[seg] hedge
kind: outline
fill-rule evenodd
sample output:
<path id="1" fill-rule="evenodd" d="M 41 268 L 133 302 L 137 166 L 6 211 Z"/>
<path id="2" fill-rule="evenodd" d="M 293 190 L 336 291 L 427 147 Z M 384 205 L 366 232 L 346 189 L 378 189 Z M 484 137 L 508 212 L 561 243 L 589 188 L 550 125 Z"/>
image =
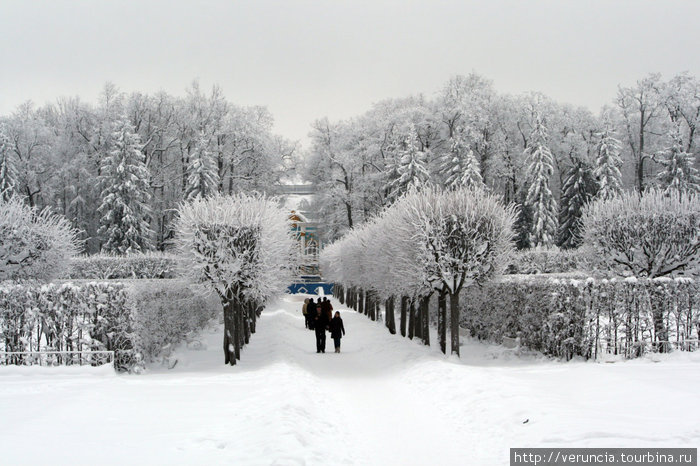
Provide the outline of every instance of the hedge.
<path id="1" fill-rule="evenodd" d="M 67 279 L 85 279 L 94 280 L 117 279 L 164 279 L 176 277 L 179 263 L 178 256 L 166 253 L 158 253 L 153 252 L 149 253 L 124 255 L 124 256 L 104 254 L 77 257 L 72 260 Z"/>
<path id="2" fill-rule="evenodd" d="M 569 359 L 575 356 L 594 358 L 606 353 L 635 357 L 649 350 L 669 351 L 686 341 L 700 339 L 700 281 L 685 278 L 673 279 L 565 279 L 537 278 L 533 276 L 505 277 L 480 286 L 471 286 L 465 291 L 461 325 L 469 329 L 472 335 L 480 339 L 501 342 L 504 337 L 519 338 L 521 346 L 550 355 Z"/>
<path id="3" fill-rule="evenodd" d="M 99 282 L 36 284 L 0 284 L 0 351 L 84 351 L 107 350 L 115 351 L 115 365 L 118 370 L 140 371 L 146 362 L 157 358 L 163 349 L 179 342 L 201 329 L 212 317 L 220 312 L 220 305 L 194 292 L 186 283 L 175 280 L 153 280 L 146 283 Z"/>

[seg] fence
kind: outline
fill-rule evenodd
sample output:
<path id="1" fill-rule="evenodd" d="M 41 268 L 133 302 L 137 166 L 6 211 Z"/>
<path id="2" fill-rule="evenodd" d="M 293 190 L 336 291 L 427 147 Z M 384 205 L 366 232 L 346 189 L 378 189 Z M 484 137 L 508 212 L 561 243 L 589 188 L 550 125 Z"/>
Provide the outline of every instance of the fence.
<path id="1" fill-rule="evenodd" d="M 115 351 L 8 351 L 4 351 L 0 353 L 0 366 L 14 365 L 29 366 L 39 365 L 40 366 L 71 366 L 75 365 L 82 366 L 101 366 L 107 364 L 114 366 L 115 360 Z"/>

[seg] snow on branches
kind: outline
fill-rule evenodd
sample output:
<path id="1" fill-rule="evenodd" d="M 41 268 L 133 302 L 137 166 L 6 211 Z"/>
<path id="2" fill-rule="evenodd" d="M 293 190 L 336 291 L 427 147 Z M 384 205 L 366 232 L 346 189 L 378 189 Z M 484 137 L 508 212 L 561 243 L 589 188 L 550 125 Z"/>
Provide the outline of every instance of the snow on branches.
<path id="1" fill-rule="evenodd" d="M 149 171 L 146 165 L 139 136 L 127 120 L 117 120 L 113 126 L 113 148 L 102 161 L 100 180 L 102 189 L 101 196 L 101 204 L 97 209 L 101 216 L 99 234 L 105 237 L 106 241 L 102 246 L 103 252 L 120 253 L 140 252 L 151 249 L 151 240 L 152 232 L 149 225 L 151 212 L 148 203 L 150 199 Z"/>
<path id="2" fill-rule="evenodd" d="M 6 200 L 0 198 L 0 280 L 48 280 L 59 275 L 70 267 L 70 260 L 79 250 L 77 233 L 64 217 L 53 214 L 47 209 L 41 211 L 26 205 L 18 196 L 13 196 Z"/>
<path id="3" fill-rule="evenodd" d="M 539 113 L 536 113 L 534 128 L 531 135 L 531 140 L 524 152 L 529 161 L 528 173 L 529 187 L 527 193 L 526 204 L 531 210 L 533 219 L 529 235 L 529 242 L 531 247 L 550 246 L 554 244 L 557 230 L 557 204 L 549 185 L 553 172 L 553 156 L 548 144 L 547 129 Z"/>
<path id="4" fill-rule="evenodd" d="M 602 269 L 615 271 L 625 275 L 653 278 L 667 275 L 686 274 L 697 274 L 700 270 L 700 195 L 696 193 L 665 192 L 653 189 L 642 194 L 627 192 L 608 200 L 601 199 L 590 204 L 585 208 L 582 219 L 584 245 L 588 247 L 591 256 Z"/>
<path id="5" fill-rule="evenodd" d="M 443 192 L 438 188 L 430 188 L 422 191 L 412 190 L 374 220 L 349 232 L 345 237 L 328 247 L 322 252 L 321 265 L 327 278 L 343 285 L 372 291 L 383 298 L 406 297 L 412 300 L 429 296 L 435 291 L 450 296 L 451 314 L 452 352 L 459 355 L 459 293 L 467 283 L 484 281 L 502 270 L 507 264 L 507 256 L 511 253 L 515 211 L 513 207 L 505 207 L 493 196 L 479 189 L 463 188 Z"/>
<path id="6" fill-rule="evenodd" d="M 233 196 L 216 195 L 206 198 L 197 198 L 180 206 L 176 229 L 178 233 L 178 247 L 183 259 L 185 276 L 217 293 L 223 304 L 226 327 L 224 341 L 225 362 L 233 364 L 240 356 L 240 348 L 254 330 L 255 317 L 267 300 L 283 291 L 290 282 L 295 263 L 296 245 L 292 237 L 287 213 L 278 206 L 276 200 L 257 195 L 238 194 Z"/>

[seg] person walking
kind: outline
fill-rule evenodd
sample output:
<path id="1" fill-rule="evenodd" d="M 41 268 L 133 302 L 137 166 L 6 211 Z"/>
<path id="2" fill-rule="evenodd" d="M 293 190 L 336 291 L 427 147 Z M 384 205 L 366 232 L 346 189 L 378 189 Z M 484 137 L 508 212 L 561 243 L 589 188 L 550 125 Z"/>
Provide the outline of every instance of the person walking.
<path id="1" fill-rule="evenodd" d="M 302 313 L 304 317 L 305 328 L 309 328 L 309 320 L 307 312 L 309 298 L 306 298 L 302 307 Z"/>
<path id="2" fill-rule="evenodd" d="M 327 328 L 329 324 L 326 314 L 321 311 L 320 305 L 317 309 L 317 313 L 315 319 L 314 325 L 316 340 L 317 353 L 325 353 L 326 341 L 326 334 Z"/>
<path id="3" fill-rule="evenodd" d="M 330 322 L 333 316 L 332 314 L 333 308 L 331 302 L 325 297 L 323 297 L 323 301 L 321 303 L 321 308 L 322 310 L 327 316 L 328 321 Z"/>
<path id="4" fill-rule="evenodd" d="M 331 336 L 334 342 L 335 350 L 336 353 L 340 353 L 340 346 L 341 338 L 345 335 L 345 331 L 344 327 L 343 322 L 338 311 L 336 311 L 334 316 L 329 325 Z"/>
<path id="5" fill-rule="evenodd" d="M 317 315 L 317 306 L 313 299 L 314 298 L 309 298 L 309 301 L 307 305 L 307 328 L 314 330 L 315 319 Z"/>

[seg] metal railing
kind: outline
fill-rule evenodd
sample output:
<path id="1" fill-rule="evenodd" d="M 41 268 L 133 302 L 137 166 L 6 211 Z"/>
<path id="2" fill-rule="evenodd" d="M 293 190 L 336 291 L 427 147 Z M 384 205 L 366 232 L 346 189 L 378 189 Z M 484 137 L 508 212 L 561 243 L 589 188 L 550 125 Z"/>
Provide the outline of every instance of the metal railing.
<path id="1" fill-rule="evenodd" d="M 115 351 L 23 351 L 11 352 L 0 351 L 0 366 L 14 365 L 27 366 L 39 365 L 40 366 L 71 366 L 75 365 L 84 366 L 98 366 L 109 364 L 114 367 L 115 359 Z"/>

